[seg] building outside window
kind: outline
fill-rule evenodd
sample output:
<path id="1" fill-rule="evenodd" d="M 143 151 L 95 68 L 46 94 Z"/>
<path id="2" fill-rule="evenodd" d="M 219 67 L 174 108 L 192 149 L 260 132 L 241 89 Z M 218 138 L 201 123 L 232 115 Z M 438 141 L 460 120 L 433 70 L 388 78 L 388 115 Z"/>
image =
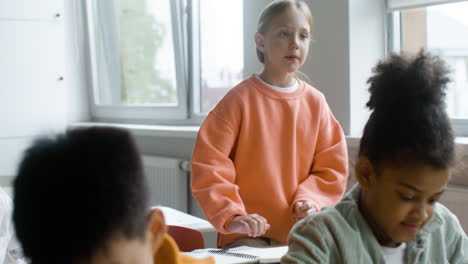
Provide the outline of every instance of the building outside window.
<path id="1" fill-rule="evenodd" d="M 439 1 L 429 0 L 425 1 L 417 0 L 404 1 L 398 0 L 389 0 L 388 4 L 390 8 L 389 18 L 389 45 L 390 51 L 398 52 L 415 53 L 422 49 L 437 55 L 443 58 L 448 63 L 451 70 L 451 81 L 448 87 L 447 98 L 447 110 L 449 115 L 454 121 L 458 133 L 464 135 L 468 135 L 466 125 L 468 118 L 468 18 L 468 1 Z"/>

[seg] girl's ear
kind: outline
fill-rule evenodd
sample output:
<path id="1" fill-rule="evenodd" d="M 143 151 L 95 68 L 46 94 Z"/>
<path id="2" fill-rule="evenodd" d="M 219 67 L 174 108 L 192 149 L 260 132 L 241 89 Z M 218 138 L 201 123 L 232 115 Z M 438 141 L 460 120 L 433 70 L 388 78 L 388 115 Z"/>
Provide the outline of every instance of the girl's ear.
<path id="1" fill-rule="evenodd" d="M 150 213 L 147 229 L 147 231 L 152 238 L 152 242 L 153 248 L 154 251 L 160 247 L 163 241 L 165 235 L 167 231 L 167 227 L 165 223 L 165 219 L 163 214 L 161 210 L 157 209 L 153 209 Z"/>
<path id="2" fill-rule="evenodd" d="M 367 157 L 359 157 L 359 158 L 356 165 L 355 166 L 355 176 L 360 185 L 363 190 L 368 190 L 373 183 L 374 183 L 375 177 L 376 177 L 374 168 L 371 163 Z"/>
<path id="3" fill-rule="evenodd" d="M 256 48 L 262 52 L 264 52 L 264 37 L 261 33 L 257 32 L 256 32 L 254 37 L 256 45 Z"/>

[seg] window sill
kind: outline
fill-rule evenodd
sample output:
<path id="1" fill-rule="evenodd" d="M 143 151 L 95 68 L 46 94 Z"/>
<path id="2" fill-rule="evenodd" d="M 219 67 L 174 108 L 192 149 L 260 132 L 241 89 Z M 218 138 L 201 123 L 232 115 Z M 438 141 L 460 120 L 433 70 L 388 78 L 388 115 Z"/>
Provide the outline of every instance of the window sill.
<path id="1" fill-rule="evenodd" d="M 199 126 L 189 126 L 167 125 L 149 125 L 127 124 L 116 123 L 94 122 L 76 122 L 71 124 L 68 126 L 72 128 L 81 127 L 102 126 L 111 127 L 115 127 L 127 129 L 131 131 L 134 135 L 141 136 L 169 137 L 174 138 L 190 138 L 195 139 L 199 129 Z M 346 136 L 348 145 L 353 145 L 358 146 L 359 144 L 360 138 L 355 136 Z M 455 141 L 457 145 L 468 145 L 468 137 L 456 137 Z"/>
<path id="2" fill-rule="evenodd" d="M 89 122 L 76 122 L 69 125 L 70 128 L 87 127 L 98 126 L 113 127 L 127 129 L 131 131 L 134 135 L 139 136 L 169 137 L 174 138 L 191 138 L 195 139 L 199 129 L 199 126 L 179 126 L 157 125 L 147 125 L 127 124 L 111 123 Z"/>
<path id="3" fill-rule="evenodd" d="M 360 141 L 360 137 L 354 136 L 346 136 L 347 143 L 348 145 L 359 146 Z M 456 137 L 455 140 L 456 145 L 463 145 L 468 147 L 468 137 Z"/>

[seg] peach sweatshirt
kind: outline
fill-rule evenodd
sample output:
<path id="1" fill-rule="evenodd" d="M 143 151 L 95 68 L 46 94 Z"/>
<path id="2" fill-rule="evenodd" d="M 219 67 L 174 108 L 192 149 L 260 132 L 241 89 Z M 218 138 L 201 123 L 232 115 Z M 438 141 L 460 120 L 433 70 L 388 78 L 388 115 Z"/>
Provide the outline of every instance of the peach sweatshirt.
<path id="1" fill-rule="evenodd" d="M 218 239 L 218 246 L 222 246 L 245 234 L 231 234 L 225 229 L 232 216 L 256 213 L 266 218 L 271 227 L 264 236 L 286 244 L 289 230 L 295 222 L 292 213 L 292 206 L 298 201 L 311 200 L 319 210 L 324 206 L 333 206 L 343 196 L 346 186 L 348 171 L 348 159 L 345 139 L 341 128 L 328 106 L 322 93 L 299 79 L 299 88 L 292 93 L 284 93 L 272 89 L 264 84 L 253 75 L 231 89 L 209 114 L 199 130 L 192 158 L 192 192 L 209 220 L 220 233 Z"/>

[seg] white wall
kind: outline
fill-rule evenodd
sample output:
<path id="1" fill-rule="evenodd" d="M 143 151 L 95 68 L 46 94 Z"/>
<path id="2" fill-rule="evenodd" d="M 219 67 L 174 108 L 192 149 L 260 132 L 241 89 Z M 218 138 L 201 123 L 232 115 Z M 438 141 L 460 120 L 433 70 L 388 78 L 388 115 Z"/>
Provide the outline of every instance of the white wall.
<path id="1" fill-rule="evenodd" d="M 17 165 L 23 151 L 38 135 L 61 131 L 65 129 L 68 122 L 89 120 L 86 78 L 76 61 L 84 58 L 82 50 L 74 49 L 79 42 L 75 38 L 77 29 L 73 21 L 65 20 L 64 3 L 69 12 L 70 6 L 83 2 L 76 0 L 70 1 L 56 0 L 1 0 L 0 5 L 0 59 L 0 79 L 2 83 L 0 90 L 0 185 L 7 185 L 16 172 Z M 72 45 L 73 48 L 65 48 Z"/>
<path id="2" fill-rule="evenodd" d="M 349 34 L 349 19 L 348 0 L 334 0 L 330 1 L 316 0 L 310 1 L 310 6 L 314 19 L 313 42 L 310 51 L 310 56 L 308 62 L 304 66 L 303 70 L 309 77 L 313 86 L 323 92 L 335 116 L 343 127 L 345 134 L 349 133 L 350 122 L 349 115 L 350 104 L 349 83 L 350 79 Z"/>
<path id="3" fill-rule="evenodd" d="M 64 76 L 63 65 L 63 55 L 64 51 L 63 38 L 62 2 L 58 0 L 38 1 L 28 0 L 0 1 L 0 67 L 2 85 L 0 91 L 1 102 L 0 107 L 0 176 L 14 176 L 16 169 L 16 165 L 25 146 L 39 133 L 55 130 L 59 130 L 65 128 L 65 106 L 63 98 L 65 97 L 64 82 L 59 79 Z"/>
<path id="4" fill-rule="evenodd" d="M 371 74 L 371 70 L 377 62 L 385 56 L 386 39 L 385 34 L 385 5 L 384 1 L 367 0 L 351 0 L 349 4 L 349 65 L 349 102 L 351 102 L 349 106 L 349 135 L 356 136 L 361 136 L 363 128 L 369 116 L 369 111 L 364 107 L 369 98 L 367 80 Z"/>

